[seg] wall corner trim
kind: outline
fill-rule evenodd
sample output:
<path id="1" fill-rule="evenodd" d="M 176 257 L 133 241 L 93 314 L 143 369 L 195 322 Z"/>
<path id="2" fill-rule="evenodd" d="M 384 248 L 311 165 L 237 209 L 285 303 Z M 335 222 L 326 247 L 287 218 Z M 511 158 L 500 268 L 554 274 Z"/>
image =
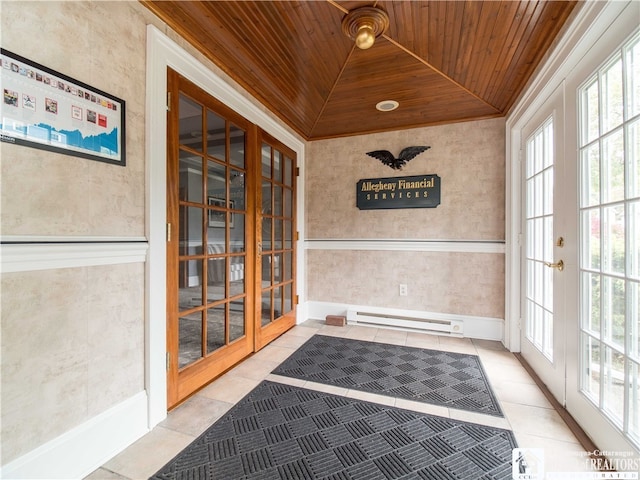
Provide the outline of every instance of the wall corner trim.
<path id="1" fill-rule="evenodd" d="M 84 478 L 105 462 L 147 433 L 147 393 L 143 391 L 130 398 L 56 438 L 46 443 L 17 459 L 0 468 L 0 478 L 21 479 L 61 479 Z"/>

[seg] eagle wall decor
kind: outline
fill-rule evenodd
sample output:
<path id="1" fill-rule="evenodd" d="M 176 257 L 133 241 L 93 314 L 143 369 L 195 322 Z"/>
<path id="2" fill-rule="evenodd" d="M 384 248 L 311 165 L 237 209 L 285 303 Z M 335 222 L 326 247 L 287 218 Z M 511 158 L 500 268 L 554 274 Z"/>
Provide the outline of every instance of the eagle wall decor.
<path id="1" fill-rule="evenodd" d="M 395 170 L 401 170 L 404 165 L 419 154 L 429 149 L 431 146 L 411 146 L 403 149 L 400 153 L 399 157 L 396 159 L 392 153 L 386 150 L 379 150 L 368 152 L 366 154 L 381 161 L 383 164 L 388 166 Z"/>

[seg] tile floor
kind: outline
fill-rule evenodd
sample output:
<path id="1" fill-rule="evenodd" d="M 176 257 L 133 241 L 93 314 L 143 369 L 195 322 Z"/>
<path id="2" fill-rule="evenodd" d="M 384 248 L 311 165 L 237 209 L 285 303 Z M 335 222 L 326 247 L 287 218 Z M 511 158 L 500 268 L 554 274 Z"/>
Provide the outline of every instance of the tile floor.
<path id="1" fill-rule="evenodd" d="M 545 449 L 545 472 L 574 472 L 589 471 L 581 446 L 517 359 L 498 342 L 443 337 L 424 334 L 359 326 L 333 327 L 311 320 L 293 328 L 275 341 L 216 380 L 169 413 L 167 418 L 146 435 L 88 476 L 86 480 L 136 480 L 150 477 L 264 379 L 270 380 L 441 416 L 513 430 L 520 447 Z M 315 333 L 372 341 L 479 355 L 505 416 L 500 418 L 395 398 L 387 397 L 273 375 L 269 373 Z"/>

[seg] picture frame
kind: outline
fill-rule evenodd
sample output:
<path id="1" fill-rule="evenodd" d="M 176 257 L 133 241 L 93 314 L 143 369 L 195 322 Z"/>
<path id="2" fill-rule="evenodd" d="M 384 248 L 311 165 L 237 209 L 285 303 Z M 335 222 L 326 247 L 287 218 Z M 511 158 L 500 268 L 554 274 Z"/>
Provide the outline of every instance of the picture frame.
<path id="1" fill-rule="evenodd" d="M 208 212 L 208 227 L 224 228 L 226 223 L 226 211 L 216 210 L 210 209 Z M 208 205 L 217 207 L 226 208 L 226 200 L 224 199 L 212 196 L 208 196 Z M 234 219 L 234 215 L 230 211 L 229 227 L 233 228 Z M 234 204 L 234 200 L 229 200 L 229 207 L 233 208 Z"/>
<path id="2" fill-rule="evenodd" d="M 126 166 L 125 129 L 126 101 L 5 49 L 0 49 L 0 82 L 4 99 L 0 103 L 0 141 L 122 166 Z"/>

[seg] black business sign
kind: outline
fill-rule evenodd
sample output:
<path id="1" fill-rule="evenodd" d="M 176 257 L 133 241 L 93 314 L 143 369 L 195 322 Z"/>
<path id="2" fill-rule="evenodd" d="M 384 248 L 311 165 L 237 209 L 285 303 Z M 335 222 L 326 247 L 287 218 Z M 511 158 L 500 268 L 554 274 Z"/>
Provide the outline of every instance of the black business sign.
<path id="1" fill-rule="evenodd" d="M 366 179 L 359 180 L 357 184 L 357 207 L 362 210 L 375 209 L 431 208 L 437 207 L 441 200 L 441 185 L 439 176 L 430 174 L 405 177 Z"/>

